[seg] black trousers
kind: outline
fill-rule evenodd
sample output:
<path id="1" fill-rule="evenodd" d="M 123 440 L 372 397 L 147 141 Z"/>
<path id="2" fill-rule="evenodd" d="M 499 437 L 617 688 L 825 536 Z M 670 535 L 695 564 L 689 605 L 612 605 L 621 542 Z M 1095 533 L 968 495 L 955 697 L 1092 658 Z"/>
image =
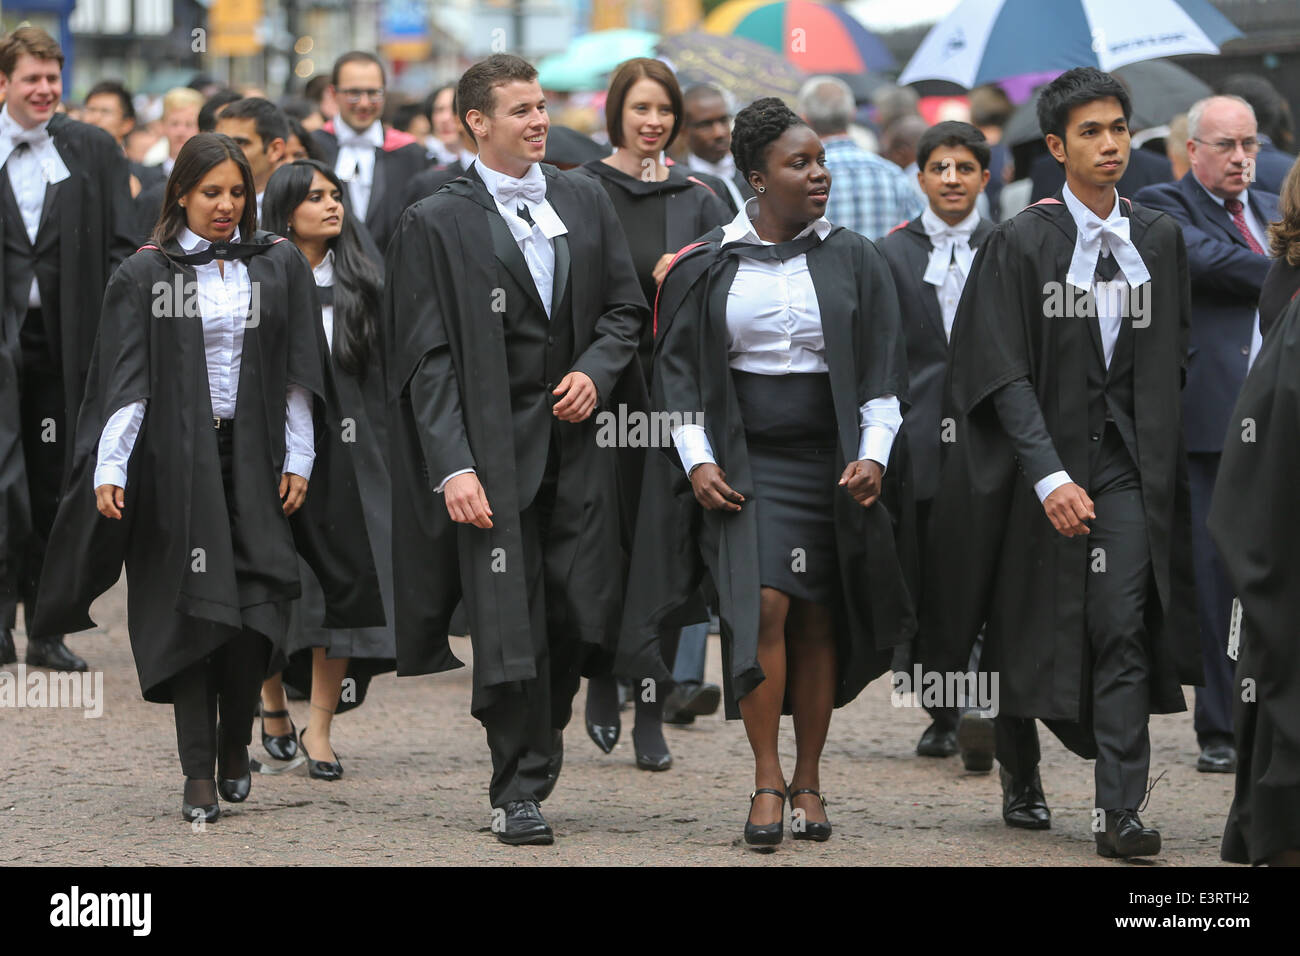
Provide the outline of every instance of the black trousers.
<path id="1" fill-rule="evenodd" d="M 520 514 L 527 582 L 530 625 L 537 665 L 537 678 L 519 682 L 481 713 L 494 768 L 488 794 L 494 808 L 517 800 L 541 800 L 552 785 L 546 773 L 558 742 L 556 738 L 569 721 L 581 674 L 580 645 L 556 613 L 555 602 L 547 602 L 546 544 L 557 491 L 559 460 L 557 444 L 552 440 L 543 480 L 533 503 Z"/>
<path id="2" fill-rule="evenodd" d="M 1219 454 L 1192 453 L 1188 457 L 1194 569 L 1196 583 L 1198 620 L 1205 685 L 1195 689 L 1194 728 L 1201 746 L 1218 741 L 1230 742 L 1233 735 L 1233 697 L 1234 663 L 1227 657 L 1226 649 L 1233 596 L 1233 591 L 1207 527 L 1207 519 L 1220 458 Z"/>
<path id="3" fill-rule="evenodd" d="M 185 777 L 196 779 L 213 779 L 218 749 L 217 722 L 219 716 L 223 748 L 228 755 L 251 742 L 253 718 L 269 663 L 271 645 L 264 635 L 247 629 L 236 632 L 227 626 L 195 619 L 194 628 L 210 628 L 231 631 L 231 637 L 213 653 L 187 667 L 172 678 L 172 683 L 178 751 Z M 228 503 L 230 499 L 233 456 L 233 426 L 227 426 L 216 432 L 224 485 Z"/>
<path id="4" fill-rule="evenodd" d="M 1093 472 L 1090 492 L 1097 518 L 1088 522 L 1089 571 L 1085 588 L 1086 685 L 1080 722 L 1043 721 L 1072 752 L 1096 760 L 1094 771 L 1096 807 L 1107 810 L 1137 809 L 1145 797 L 1150 759 L 1148 726 L 1150 663 L 1145 619 L 1146 603 L 1152 587 L 1150 555 L 1138 472 L 1116 429 L 1108 425 Z M 1031 773 L 1039 758 L 1038 736 L 1031 719 L 999 715 L 996 726 L 998 759 L 1016 776 Z"/>
<path id="5" fill-rule="evenodd" d="M 64 384 L 61 364 L 53 354 L 41 309 L 29 309 L 19 332 L 22 361 L 20 412 L 23 451 L 30 502 L 32 530 L 24 548 L 17 594 L 24 603 L 25 621 L 34 620 L 39 584 L 50 535 L 59 504 L 66 448 L 73 439 L 66 420 Z"/>

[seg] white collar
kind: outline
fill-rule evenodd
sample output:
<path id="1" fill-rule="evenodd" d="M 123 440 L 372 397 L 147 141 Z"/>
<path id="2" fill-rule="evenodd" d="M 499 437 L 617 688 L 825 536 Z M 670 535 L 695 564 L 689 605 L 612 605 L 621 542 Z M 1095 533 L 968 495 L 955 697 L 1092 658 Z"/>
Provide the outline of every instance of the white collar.
<path id="1" fill-rule="evenodd" d="M 342 134 L 335 137 L 342 143 L 346 142 L 350 146 L 355 146 L 358 139 L 366 141 L 375 148 L 382 148 L 384 143 L 384 133 L 381 119 L 374 120 L 371 125 L 364 130 L 360 131 L 354 129 L 340 117 L 335 133 Z"/>
<path id="2" fill-rule="evenodd" d="M 688 152 L 686 165 L 692 170 L 704 172 L 726 178 L 730 178 L 736 171 L 734 156 L 728 152 L 718 162 L 714 163 Z"/>
<path id="3" fill-rule="evenodd" d="M 8 109 L 7 102 L 0 109 L 0 135 L 11 136 L 24 131 L 29 132 L 38 130 L 42 133 L 48 133 L 47 127 L 50 121 L 49 119 L 26 131 L 12 115 Z"/>
<path id="4" fill-rule="evenodd" d="M 326 287 L 334 285 L 334 254 L 333 249 L 328 249 L 322 261 L 312 269 L 315 283 L 319 287 Z"/>
<path id="5" fill-rule="evenodd" d="M 950 225 L 942 219 L 927 205 L 921 215 L 922 225 L 928 237 L 933 237 L 947 232 L 963 235 L 968 241 L 980 223 L 980 215 L 977 209 L 973 209 L 967 217 L 955 225 Z"/>
<path id="6" fill-rule="evenodd" d="M 477 154 L 468 150 L 461 148 L 455 158 L 459 161 L 463 170 L 468 170 L 471 164 L 475 161 Z"/>
<path id="7" fill-rule="evenodd" d="M 1081 231 L 1085 224 L 1094 220 L 1105 224 L 1113 224 L 1118 220 L 1124 218 L 1120 211 L 1120 198 L 1117 190 L 1113 190 L 1115 199 L 1110 214 L 1103 220 L 1072 193 L 1067 183 L 1062 188 L 1063 200 L 1075 222 L 1077 230 Z"/>
<path id="8" fill-rule="evenodd" d="M 549 240 L 568 233 L 567 228 L 546 197 L 546 177 L 538 163 L 531 164 L 523 177 L 517 179 L 487 166 L 479 155 L 474 160 L 474 166 L 516 241 L 522 241 L 532 235 L 534 226 L 527 223 L 516 214 L 516 209 L 508 207 L 501 203 L 498 197 L 503 186 L 507 183 L 517 183 L 542 184 L 543 199 L 531 207 L 530 215 L 536 228 Z"/>
<path id="9" fill-rule="evenodd" d="M 1076 225 L 1075 247 L 1066 280 L 1077 288 L 1090 289 L 1094 282 L 1097 263 L 1101 254 L 1106 251 L 1112 254 L 1129 287 L 1133 289 L 1150 280 L 1150 273 L 1130 236 L 1130 219 L 1121 214 L 1119 193 L 1114 189 L 1114 203 L 1110 214 L 1103 220 L 1075 196 L 1067 184 L 1062 187 L 1063 200 Z"/>
<path id="10" fill-rule="evenodd" d="M 725 245 L 739 241 L 747 241 L 757 244 L 770 245 L 774 244 L 759 237 L 747 212 L 747 203 L 731 222 L 723 226 L 723 236 L 720 245 Z M 825 239 L 833 227 L 823 215 L 810 223 L 794 238 L 798 239 L 815 231 L 820 239 Z"/>
<path id="11" fill-rule="evenodd" d="M 185 226 L 176 237 L 179 244 L 186 254 L 190 254 L 207 249 L 212 244 L 210 240 L 201 237 Z M 239 230 L 237 226 L 232 237 L 229 241 L 237 244 L 240 240 Z"/>

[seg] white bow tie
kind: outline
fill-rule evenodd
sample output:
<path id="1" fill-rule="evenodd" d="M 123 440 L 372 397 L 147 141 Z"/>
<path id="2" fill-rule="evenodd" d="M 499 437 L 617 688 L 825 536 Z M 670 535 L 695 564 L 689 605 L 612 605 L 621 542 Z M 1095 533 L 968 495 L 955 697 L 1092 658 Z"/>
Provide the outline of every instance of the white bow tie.
<path id="1" fill-rule="evenodd" d="M 0 166 L 4 165 L 15 150 L 22 144 L 29 146 L 32 154 L 39 161 L 42 176 L 47 183 L 57 183 L 71 175 L 45 127 L 22 129 L 15 124 L 0 131 Z"/>
<path id="2" fill-rule="evenodd" d="M 1130 221 L 1126 216 L 1104 221 L 1090 215 L 1079 228 L 1074 251 L 1067 278 L 1071 285 L 1081 289 L 1090 289 L 1093 284 L 1098 260 L 1104 240 L 1122 272 L 1127 283 L 1133 289 L 1150 280 L 1150 274 L 1130 237 Z"/>
<path id="3" fill-rule="evenodd" d="M 533 205 L 541 203 L 546 198 L 546 187 L 545 180 L 540 177 L 536 179 L 529 178 L 518 180 L 503 177 L 500 182 L 496 198 L 499 203 L 513 211 L 521 201 Z"/>
<path id="4" fill-rule="evenodd" d="M 943 284 L 951 261 L 955 257 L 964 279 L 969 273 L 974 254 L 969 244 L 971 233 L 953 229 L 945 229 L 938 233 L 928 236 L 933 247 L 923 279 L 928 284 L 939 286 Z"/>

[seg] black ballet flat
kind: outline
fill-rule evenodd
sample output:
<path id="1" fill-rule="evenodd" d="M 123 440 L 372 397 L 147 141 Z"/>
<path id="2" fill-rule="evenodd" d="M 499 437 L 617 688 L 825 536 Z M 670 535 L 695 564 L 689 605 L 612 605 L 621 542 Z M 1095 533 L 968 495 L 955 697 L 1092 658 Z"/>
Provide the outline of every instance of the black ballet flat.
<path id="1" fill-rule="evenodd" d="M 261 712 L 261 736 L 264 749 L 275 759 L 286 761 L 291 760 L 296 756 L 298 749 L 298 742 L 294 725 L 290 717 L 291 732 L 287 735 L 267 735 L 265 728 L 265 721 L 266 717 L 275 718 L 290 718 L 288 710 Z"/>
<path id="2" fill-rule="evenodd" d="M 831 834 L 832 827 L 829 821 L 823 822 L 808 821 L 804 819 L 798 827 L 792 820 L 792 838 L 796 840 L 811 840 L 817 842 L 824 842 L 828 840 Z M 819 792 L 810 788 L 800 788 L 787 793 L 793 809 L 793 798 L 802 794 L 812 794 L 819 800 L 825 809 L 826 803 L 824 796 Z"/>
<path id="3" fill-rule="evenodd" d="M 251 790 L 251 760 L 247 760 L 247 753 L 245 749 L 245 754 L 248 765 L 243 775 L 235 778 L 227 778 L 222 771 L 220 758 L 218 762 L 218 772 L 216 784 L 218 792 L 222 800 L 232 803 L 244 802 L 248 797 Z M 221 753 L 222 730 L 219 724 L 217 731 L 218 747 L 218 752 Z"/>
<path id="4" fill-rule="evenodd" d="M 340 779 L 344 772 L 340 761 L 330 762 L 313 760 L 305 747 L 305 733 L 308 728 L 304 727 L 299 739 L 302 751 L 307 760 L 309 776 L 315 779 L 334 781 Z"/>
<path id="5" fill-rule="evenodd" d="M 744 830 L 744 838 L 746 843 L 752 846 L 775 846 L 781 844 L 783 837 L 783 819 L 778 819 L 776 823 L 759 825 L 752 824 L 747 819 Z M 750 807 L 758 794 L 769 794 L 778 796 L 782 798 L 782 811 L 786 798 L 786 793 L 770 788 L 758 788 L 750 794 Z"/>

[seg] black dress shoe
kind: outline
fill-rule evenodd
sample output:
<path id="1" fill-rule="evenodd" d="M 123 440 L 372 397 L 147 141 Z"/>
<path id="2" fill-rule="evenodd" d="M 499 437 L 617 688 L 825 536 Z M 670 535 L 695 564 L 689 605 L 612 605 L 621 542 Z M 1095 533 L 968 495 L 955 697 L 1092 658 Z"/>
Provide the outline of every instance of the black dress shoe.
<path id="1" fill-rule="evenodd" d="M 598 725 L 586 719 L 586 729 L 589 736 L 596 745 L 606 754 L 611 753 L 620 736 L 621 730 L 621 724 L 607 725 Z"/>
<path id="2" fill-rule="evenodd" d="M 919 756 L 936 757 L 948 757 L 958 752 L 958 743 L 956 730 L 950 727 L 942 726 L 936 720 L 924 731 L 917 745 L 916 752 Z"/>
<path id="3" fill-rule="evenodd" d="M 212 803 L 192 804 L 188 798 L 191 782 L 197 785 L 206 782 L 197 780 L 191 781 L 187 779 L 183 794 L 181 813 L 184 820 L 190 823 L 200 820 L 206 823 L 212 823 L 220 817 L 220 807 L 215 801 Z M 196 786 L 195 797 L 202 799 L 197 795 L 207 788 Z M 206 783 L 211 784 L 210 779 Z"/>
<path id="4" fill-rule="evenodd" d="M 828 840 L 831 834 L 832 827 L 829 821 L 822 822 L 803 820 L 797 828 L 792 818 L 792 838 L 796 840 L 810 840 L 818 842 L 824 842 Z M 824 809 L 826 805 L 826 801 L 823 795 L 819 792 L 810 788 L 799 788 L 788 793 L 793 815 L 793 798 L 802 794 L 812 794 L 820 801 Z"/>
<path id="5" fill-rule="evenodd" d="M 1221 773 L 1236 773 L 1237 755 L 1234 746 L 1230 743 L 1220 742 L 1208 743 L 1203 747 L 1197 761 L 1197 768 L 1198 772 Z"/>
<path id="6" fill-rule="evenodd" d="M 747 819 L 744 830 L 744 841 L 751 846 L 774 846 L 780 844 L 783 838 L 783 817 L 774 823 L 758 825 L 751 823 Z M 751 793 L 750 802 L 751 807 L 758 794 L 769 794 L 781 797 L 782 801 L 782 817 L 784 812 L 785 793 L 771 788 L 758 788 Z"/>
<path id="7" fill-rule="evenodd" d="M 634 745 L 637 767 L 642 770 L 657 772 L 666 771 L 672 767 L 673 761 L 671 753 L 666 751 L 659 753 L 644 753 L 635 748 L 635 740 Z"/>
<path id="8" fill-rule="evenodd" d="M 7 628 L 0 630 L 0 666 L 11 663 L 15 663 L 17 660 L 16 648 L 13 640 L 12 631 Z"/>
<path id="9" fill-rule="evenodd" d="M 297 732 L 290 717 L 290 734 L 285 735 L 270 735 L 265 731 L 265 718 L 289 718 L 288 710 L 261 712 L 261 737 L 264 749 L 275 759 L 285 761 L 292 760 L 298 752 Z"/>
<path id="10" fill-rule="evenodd" d="M 62 671 L 85 672 L 88 668 L 87 663 L 65 646 L 63 635 L 50 638 L 38 639 L 29 637 L 27 646 L 26 664 Z"/>
<path id="11" fill-rule="evenodd" d="M 308 770 L 310 778 L 332 781 L 340 779 L 344 772 L 341 763 L 337 761 L 331 762 L 313 760 L 305 745 L 305 735 L 308 728 L 304 727 L 299 739 L 301 749 L 303 754 L 307 759 Z"/>
<path id="12" fill-rule="evenodd" d="M 498 841 L 510 845 L 551 845 L 554 841 L 553 831 L 542 815 L 538 802 L 533 800 L 511 801 L 505 805 L 504 828 L 496 832 Z"/>
<path id="13" fill-rule="evenodd" d="M 548 762 L 547 769 L 546 783 L 537 793 L 538 800 L 546 800 L 551 794 L 556 784 L 563 765 L 563 732 L 559 730 L 553 730 L 551 756 Z"/>
<path id="14" fill-rule="evenodd" d="M 1003 817 L 1006 824 L 1012 827 L 1035 830 L 1050 829 L 1051 814 L 1045 800 L 1038 768 L 1034 769 L 1032 777 L 1026 781 L 1015 780 L 1005 768 L 1000 768 L 1000 779 L 1003 792 Z"/>
<path id="15" fill-rule="evenodd" d="M 705 716 L 715 713 L 721 700 L 721 690 L 717 685 L 692 681 L 676 684 L 665 700 L 663 708 L 663 722 L 674 724 L 691 724 L 697 716 Z"/>
<path id="16" fill-rule="evenodd" d="M 247 749 L 244 747 L 244 760 L 245 770 L 241 776 L 231 777 L 226 774 L 227 768 L 220 756 L 223 752 L 221 724 L 217 729 L 218 751 L 218 761 L 216 787 L 222 800 L 233 803 L 244 802 L 249 795 L 251 788 L 251 763 L 247 757 Z"/>
<path id="17" fill-rule="evenodd" d="M 1158 830 L 1143 826 L 1137 810 L 1107 810 L 1105 816 L 1105 830 L 1095 834 L 1098 855 L 1111 858 L 1148 857 L 1157 855 L 1161 848 L 1161 837 Z"/>
<path id="18" fill-rule="evenodd" d="M 957 731 L 957 741 L 964 768 L 970 772 L 988 772 L 992 769 L 995 747 L 995 731 L 993 719 L 969 711 L 960 718 Z"/>

